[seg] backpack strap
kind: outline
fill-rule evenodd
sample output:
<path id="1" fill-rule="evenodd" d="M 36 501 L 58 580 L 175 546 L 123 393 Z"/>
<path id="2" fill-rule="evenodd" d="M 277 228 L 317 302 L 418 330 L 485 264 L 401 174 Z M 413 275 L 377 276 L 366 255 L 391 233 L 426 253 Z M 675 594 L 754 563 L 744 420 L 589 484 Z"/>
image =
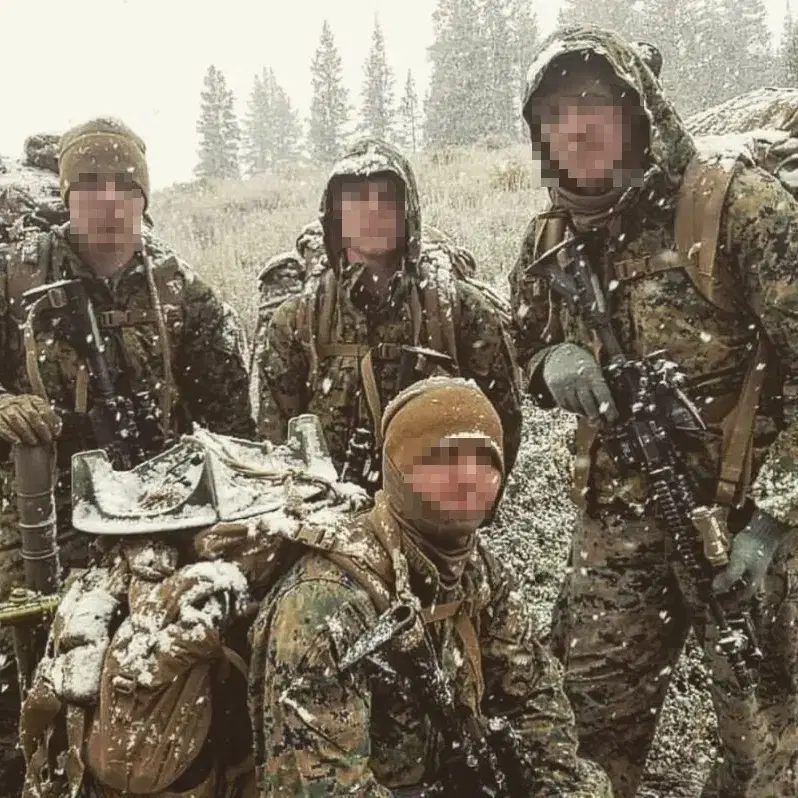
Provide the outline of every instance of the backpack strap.
<path id="1" fill-rule="evenodd" d="M 23 241 L 19 248 L 14 250 L 7 273 L 7 297 L 13 318 L 16 319 L 21 329 L 26 370 L 26 374 L 33 393 L 48 402 L 49 400 L 39 366 L 39 353 L 36 345 L 34 323 L 38 313 L 50 303 L 49 296 L 42 296 L 22 315 L 22 297 L 25 292 L 62 278 L 61 271 L 51 258 L 52 244 L 50 236 L 45 233 Z M 82 375 L 79 370 L 78 379 L 83 376 L 87 379 L 88 374 Z"/>
<path id="2" fill-rule="evenodd" d="M 362 559 L 351 557 L 347 553 L 335 550 L 336 536 L 328 528 L 314 525 L 303 527 L 294 539 L 319 552 L 336 565 L 367 593 L 374 605 L 378 614 L 385 612 L 395 600 L 397 581 L 392 552 L 399 543 L 390 539 L 381 524 L 367 524 L 382 549 L 383 556 L 371 558 L 367 566 Z M 426 624 L 436 623 L 454 617 L 455 631 L 461 640 L 467 660 L 474 676 L 477 693 L 476 707 L 480 705 L 484 691 L 484 681 L 481 663 L 481 651 L 478 635 L 478 602 L 468 599 L 430 606 L 421 610 L 422 621 Z"/>
<path id="3" fill-rule="evenodd" d="M 614 261 L 614 278 L 621 282 L 634 280 L 679 268 L 684 269 L 699 293 L 714 306 L 726 312 L 739 312 L 742 308 L 756 316 L 756 310 L 731 276 L 720 270 L 717 252 L 726 197 L 731 183 L 743 161 L 739 159 L 731 165 L 722 162 L 720 158 L 709 160 L 697 155 L 691 161 L 685 171 L 677 198 L 674 228 L 675 249 L 667 249 L 646 257 Z M 728 506 L 743 497 L 750 481 L 755 421 L 766 380 L 774 364 L 766 334 L 760 329 L 755 350 L 750 359 L 736 403 L 721 423 L 723 433 L 715 502 Z M 587 425 L 579 422 L 577 463 L 581 466 L 578 482 L 574 487 L 574 500 L 580 499 L 583 508 L 589 485 L 589 470 L 596 433 Z"/>
<path id="4" fill-rule="evenodd" d="M 534 224 L 534 235 L 533 258 L 536 259 L 563 241 L 566 235 L 567 223 L 567 212 L 557 206 L 536 216 Z M 549 312 L 546 325 L 541 336 L 541 340 L 546 341 L 560 340 L 563 336 L 560 312 L 562 301 L 559 296 L 550 289 L 548 297 L 548 304 Z"/>
<path id="5" fill-rule="evenodd" d="M 716 256 L 725 201 L 731 182 L 737 171 L 738 160 L 731 169 L 719 161 L 707 161 L 697 154 L 691 161 L 685 171 L 678 197 L 675 218 L 674 235 L 677 253 L 684 259 L 691 278 L 700 292 L 713 304 L 725 310 L 735 311 L 739 308 L 739 291 L 730 282 L 719 277 Z"/>
<path id="6" fill-rule="evenodd" d="M 740 158 L 730 167 L 719 158 L 709 161 L 696 155 L 687 167 L 677 202 L 674 233 L 677 252 L 684 260 L 685 267 L 696 288 L 713 304 L 723 310 L 734 312 L 744 308 L 756 312 L 736 281 L 719 271 L 717 253 L 724 208 L 730 184 L 744 162 Z M 729 505 L 743 497 L 750 481 L 755 421 L 768 371 L 769 349 L 764 331 L 760 330 L 755 349 L 749 361 L 737 403 L 721 424 L 723 432 L 720 463 L 715 499 L 718 504 Z"/>
<path id="7" fill-rule="evenodd" d="M 419 261 L 417 291 L 421 319 L 426 337 L 425 345 L 429 348 L 448 355 L 453 362 L 456 373 L 460 371 L 457 347 L 456 326 L 459 322 L 459 297 L 456 289 L 455 276 L 455 254 L 449 246 L 437 246 L 434 253 L 430 252 Z M 417 333 L 420 337 L 420 327 L 414 330 L 414 342 L 418 344 Z M 447 263 L 440 263 L 441 259 L 445 259 Z"/>

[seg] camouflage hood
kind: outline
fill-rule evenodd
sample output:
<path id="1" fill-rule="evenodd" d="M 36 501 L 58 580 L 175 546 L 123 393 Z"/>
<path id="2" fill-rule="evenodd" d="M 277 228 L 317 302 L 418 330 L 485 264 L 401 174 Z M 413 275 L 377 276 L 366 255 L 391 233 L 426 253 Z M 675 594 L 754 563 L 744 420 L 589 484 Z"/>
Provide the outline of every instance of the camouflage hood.
<path id="1" fill-rule="evenodd" d="M 419 259 L 421 247 L 421 219 L 419 197 L 415 177 L 409 162 L 397 149 L 377 138 L 364 138 L 357 141 L 335 165 L 329 177 L 321 199 L 320 218 L 324 233 L 325 249 L 330 263 L 334 269 L 338 267 L 340 231 L 332 213 L 332 188 L 335 182 L 346 177 L 369 177 L 381 174 L 391 175 L 403 183 L 405 196 L 405 228 L 406 232 L 405 255 L 405 265 L 412 267 Z"/>
<path id="2" fill-rule="evenodd" d="M 643 44 L 628 43 L 611 31 L 591 26 L 582 26 L 562 29 L 545 40 L 528 71 L 524 96 L 523 114 L 532 135 L 533 148 L 545 168 L 549 160 L 546 146 L 542 145 L 530 112 L 531 103 L 547 74 L 563 56 L 579 54 L 587 61 L 596 56 L 607 62 L 619 80 L 635 92 L 648 121 L 650 136 L 650 144 L 646 182 L 650 182 L 657 175 L 662 177 L 665 186 L 676 187 L 695 150 L 691 137 L 673 105 L 666 99 L 656 73 L 659 65 L 653 65 L 651 47 Z M 552 195 L 556 200 L 557 189 L 552 184 Z"/>

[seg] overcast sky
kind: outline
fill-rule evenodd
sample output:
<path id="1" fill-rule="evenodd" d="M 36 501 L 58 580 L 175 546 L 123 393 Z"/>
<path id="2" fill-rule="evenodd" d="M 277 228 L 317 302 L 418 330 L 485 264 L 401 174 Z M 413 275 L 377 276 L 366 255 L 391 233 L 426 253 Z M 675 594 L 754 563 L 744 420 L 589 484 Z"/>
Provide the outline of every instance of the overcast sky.
<path id="1" fill-rule="evenodd" d="M 191 178 L 197 147 L 195 128 L 203 76 L 211 62 L 223 71 L 238 100 L 238 113 L 244 113 L 254 74 L 269 65 L 304 117 L 310 101 L 310 66 L 325 15 L 329 18 L 342 59 L 351 99 L 358 104 L 363 65 L 377 12 L 385 33 L 388 58 L 397 78 L 397 94 L 410 67 L 422 96 L 430 73 L 426 50 L 432 39 L 432 13 L 436 0 L 280 0 L 40 0 L 0 0 L 0 36 L 3 70 L 0 104 L 0 154 L 18 155 L 25 137 L 34 132 L 61 132 L 69 126 L 101 114 L 115 114 L 134 128 L 147 142 L 152 185 L 156 188 Z M 553 27 L 560 0 L 539 0 L 537 15 L 545 33 Z M 765 0 L 774 31 L 780 31 L 786 0 Z"/>

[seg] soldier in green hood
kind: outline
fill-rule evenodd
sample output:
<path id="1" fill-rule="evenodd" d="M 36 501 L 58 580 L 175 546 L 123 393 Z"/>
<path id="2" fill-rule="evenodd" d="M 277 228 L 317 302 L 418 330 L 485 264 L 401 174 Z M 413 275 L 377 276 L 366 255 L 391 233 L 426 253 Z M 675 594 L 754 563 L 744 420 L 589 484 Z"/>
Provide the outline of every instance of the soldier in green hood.
<path id="1" fill-rule="evenodd" d="M 506 323 L 482 288 L 458 276 L 453 266 L 457 248 L 422 240 L 421 212 L 415 178 L 407 160 L 388 144 L 374 138 L 359 140 L 335 166 L 321 198 L 324 263 L 307 282 L 302 293 L 286 300 L 272 316 L 253 370 L 258 370 L 259 399 L 258 430 L 261 437 L 277 442 L 284 440 L 288 419 L 302 413 L 315 413 L 322 420 L 333 461 L 345 479 L 361 484 L 373 494 L 379 486 L 380 420 L 383 408 L 406 384 L 439 371 L 475 379 L 496 407 L 504 423 L 506 468 L 511 469 L 520 443 L 520 396 Z"/>
<path id="2" fill-rule="evenodd" d="M 578 416 L 573 497 L 582 510 L 574 535 L 568 574 L 554 616 L 552 645 L 566 667 L 566 686 L 576 714 L 583 754 L 604 765 L 620 798 L 636 795 L 672 672 L 691 627 L 704 647 L 712 675 L 711 692 L 718 719 L 720 746 L 703 797 L 746 798 L 798 794 L 798 551 L 795 530 L 798 520 L 798 381 L 798 204 L 777 180 L 741 157 L 700 152 L 660 87 L 656 53 L 595 27 L 562 30 L 546 41 L 529 71 L 523 110 L 551 203 L 529 226 L 511 281 L 518 350 L 526 387 L 539 406 L 561 408 Z M 620 411 L 607 382 L 609 357 L 586 313 L 575 313 L 547 276 L 530 268 L 541 254 L 575 236 L 605 300 L 611 327 L 627 358 L 642 359 L 664 350 L 682 374 L 682 389 L 701 421 L 673 438 L 699 503 L 721 520 L 720 550 L 713 550 L 702 600 L 695 573 L 677 554 L 672 536 L 638 468 L 623 472 L 602 444 L 616 427 Z M 717 600 L 731 618 L 750 618 L 754 633 L 741 638 L 759 645 L 764 658 L 748 657 L 754 684 L 746 688 L 723 651 L 735 642 L 720 638 L 716 613 L 706 608 Z"/>

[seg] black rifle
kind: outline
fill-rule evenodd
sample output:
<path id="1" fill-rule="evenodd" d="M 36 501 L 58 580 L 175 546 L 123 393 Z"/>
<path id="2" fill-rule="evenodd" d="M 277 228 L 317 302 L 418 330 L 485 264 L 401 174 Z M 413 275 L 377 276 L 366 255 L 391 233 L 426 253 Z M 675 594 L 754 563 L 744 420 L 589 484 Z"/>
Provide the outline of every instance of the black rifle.
<path id="1" fill-rule="evenodd" d="M 619 413 L 619 420 L 600 432 L 600 440 L 623 474 L 638 473 L 646 477 L 655 511 L 671 535 L 676 553 L 691 575 L 700 599 L 708 609 L 718 630 L 718 647 L 731 666 L 741 689 L 750 691 L 756 683 L 752 673 L 762 658 L 749 612 L 740 610 L 728 615 L 712 588 L 712 581 L 721 566 L 728 562 L 719 508 L 710 509 L 700 503 L 696 484 L 674 443 L 679 434 L 704 430 L 705 426 L 698 412 L 679 387 L 683 377 L 663 350 L 635 360 L 626 356 L 619 342 L 599 279 L 592 269 L 586 252 L 587 238 L 572 236 L 546 252 L 528 267 L 527 273 L 549 280 L 552 291 L 564 298 L 571 313 L 579 317 L 594 332 L 606 356 L 602 370 Z"/>
<path id="2" fill-rule="evenodd" d="M 140 437 L 134 405 L 130 397 L 119 395 L 110 372 L 105 353 L 105 348 L 92 302 L 81 279 L 69 279 L 48 284 L 25 292 L 22 296 L 22 303 L 29 313 L 40 313 L 57 316 L 57 329 L 62 332 L 84 362 L 89 374 L 92 402 L 88 415 L 97 446 L 105 450 L 116 469 L 128 470 L 146 457 L 139 443 Z M 39 306 L 39 299 L 45 302 L 44 307 Z"/>
<path id="3" fill-rule="evenodd" d="M 424 626 L 417 609 L 407 603 L 397 602 L 386 610 L 372 627 L 365 632 L 339 662 L 340 671 L 346 671 L 365 658 L 379 665 L 378 653 L 393 639 L 404 633 L 412 635 L 413 642 L 407 650 L 392 647 L 386 655 L 389 669 L 407 679 L 414 696 L 418 697 L 433 726 L 440 735 L 446 748 L 441 764 L 441 772 L 433 783 L 394 790 L 396 798 L 425 798 L 434 796 L 459 795 L 488 796 L 492 798 L 522 798 L 530 793 L 529 780 L 523 769 L 526 759 L 519 738 L 508 723 L 491 724 L 476 716 L 470 708 L 459 705 L 454 696 L 454 692 L 436 653 L 428 630 Z"/>
<path id="4" fill-rule="evenodd" d="M 376 491 L 381 481 L 381 453 L 376 445 L 373 429 L 357 425 L 350 433 L 340 480 L 352 482 L 361 486 L 371 495 Z M 372 348 L 371 352 L 381 358 L 398 358 L 397 393 L 419 380 L 431 375 L 436 368 L 454 374 L 454 362 L 450 356 L 432 349 L 408 345 L 392 344 L 378 344 Z M 380 424 L 382 419 L 373 419 L 373 424 Z"/>

